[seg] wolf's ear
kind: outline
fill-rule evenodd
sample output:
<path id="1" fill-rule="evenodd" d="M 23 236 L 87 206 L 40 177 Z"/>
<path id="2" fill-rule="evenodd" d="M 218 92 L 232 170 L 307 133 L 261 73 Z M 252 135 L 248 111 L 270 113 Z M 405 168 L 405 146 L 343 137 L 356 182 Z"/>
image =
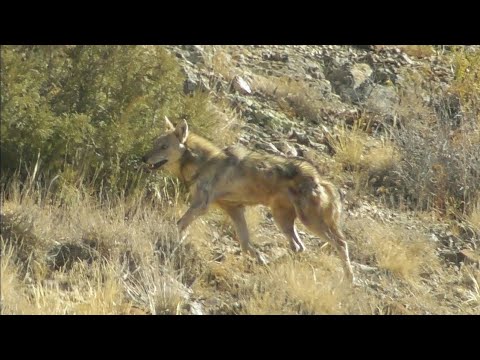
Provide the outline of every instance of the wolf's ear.
<path id="1" fill-rule="evenodd" d="M 186 140 L 188 136 L 189 131 L 187 122 L 183 118 L 177 125 L 175 129 L 175 134 L 178 139 L 182 144 L 185 143 Z"/>
<path id="2" fill-rule="evenodd" d="M 174 126 L 167 117 L 166 115 L 165 117 L 165 121 L 166 129 L 167 131 L 171 131 L 175 130 L 175 127 Z"/>

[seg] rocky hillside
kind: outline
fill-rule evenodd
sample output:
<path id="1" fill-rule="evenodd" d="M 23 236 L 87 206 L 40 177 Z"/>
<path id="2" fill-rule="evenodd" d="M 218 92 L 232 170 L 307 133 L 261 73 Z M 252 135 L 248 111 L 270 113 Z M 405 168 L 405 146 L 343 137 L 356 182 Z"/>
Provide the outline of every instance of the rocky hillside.
<path id="1" fill-rule="evenodd" d="M 44 209 L 20 196 L 6 202 L 2 220 L 2 238 L 23 239 L 22 246 L 2 249 L 7 260 L 19 259 L 31 265 L 17 268 L 5 260 L 1 266 L 9 285 L 2 290 L 16 301 L 1 300 L 7 312 L 22 303 L 26 312 L 75 313 L 225 314 L 423 314 L 480 314 L 480 47 L 428 46 L 164 46 L 177 59 L 185 76 L 183 91 L 188 96 L 201 93 L 208 97 L 209 112 L 216 115 L 216 128 L 202 133 L 221 146 L 239 143 L 251 149 L 283 156 L 304 158 L 316 164 L 323 176 L 337 184 L 343 194 L 345 229 L 359 286 L 354 287 L 344 279 L 339 260 L 329 245 L 299 226 L 301 236 L 307 246 L 307 252 L 293 255 L 266 208 L 249 209 L 248 220 L 255 245 L 266 255 L 270 264 L 263 268 L 240 254 L 230 223 L 216 211 L 195 222 L 186 240 L 178 242 L 174 224 L 187 205 L 178 197 L 166 197 L 164 189 L 174 187 L 166 177 L 154 190 L 160 203 L 151 206 L 125 204 L 105 211 L 88 202 L 68 209 Z M 36 307 L 26 304 L 22 292 L 36 299 Z M 103 283 L 94 281 L 101 273 Z"/>
<path id="2" fill-rule="evenodd" d="M 420 232 L 431 242 L 443 265 L 456 271 L 466 263 L 477 269 L 472 285 L 478 299 L 478 270 L 480 265 L 479 222 L 464 221 L 459 217 L 452 221 L 443 209 L 427 209 L 441 212 L 440 216 L 430 216 L 428 220 L 418 214 L 418 206 L 410 205 L 399 206 L 401 199 L 390 199 L 404 194 L 389 182 L 375 179 L 378 175 L 371 171 L 364 180 L 373 184 L 372 192 L 358 191 L 353 174 L 329 172 L 339 160 L 335 140 L 339 129 L 360 127 L 368 134 L 361 157 L 372 147 L 379 147 L 379 141 L 399 142 L 408 133 L 404 129 L 426 112 L 433 113 L 436 120 L 446 122 L 452 132 L 461 127 L 457 122 L 468 111 L 461 107 L 461 100 L 454 90 L 456 70 L 451 57 L 444 55 L 452 50 L 448 47 L 412 46 L 168 46 L 169 50 L 178 58 L 185 72 L 184 92 L 207 91 L 215 98 L 228 100 L 228 103 L 245 122 L 238 137 L 238 142 L 248 147 L 274 154 L 307 158 L 325 166 L 324 176 L 337 180 L 347 197 L 347 225 L 350 236 L 357 232 L 352 227 L 369 219 L 391 226 L 400 226 Z M 382 275 L 381 269 L 367 266 L 368 261 L 357 265 L 360 271 L 370 272 L 370 276 L 363 279 L 366 284 L 375 284 Z M 468 165 L 479 180 L 480 143 L 476 142 L 468 156 L 472 157 Z M 475 53 L 480 50 L 477 46 L 469 46 L 464 51 Z M 475 132 L 479 135 L 478 109 Z M 358 244 L 354 244 L 353 258 L 357 255 L 355 250 Z M 347 140 L 345 146 L 355 146 Z M 270 219 L 271 231 L 276 231 Z M 385 295 L 392 290 L 382 289 Z M 408 145 L 401 150 L 409 150 Z"/>
<path id="3" fill-rule="evenodd" d="M 209 92 L 214 99 L 227 99 L 229 104 L 245 122 L 236 141 L 246 146 L 273 154 L 302 157 L 323 163 L 334 162 L 336 150 L 332 140 L 342 126 L 363 126 L 368 136 L 365 147 L 378 146 L 377 140 L 401 141 L 401 130 L 424 115 L 425 109 L 432 112 L 441 121 L 449 123 L 452 132 L 461 126 L 454 124 L 463 116 L 460 97 L 454 93 L 455 68 L 451 57 L 444 55 L 450 51 L 450 47 L 413 46 L 239 46 L 171 46 L 167 47 L 181 63 L 185 74 L 184 92 L 188 94 L 197 90 Z M 431 237 L 456 248 L 442 249 L 444 256 L 458 263 L 468 257 L 460 250 L 468 244 L 476 249 L 478 237 L 467 231 L 470 236 L 456 237 L 440 223 L 427 223 Z M 372 211 L 385 220 L 398 216 L 408 217 L 408 213 L 393 215 L 394 209 L 382 205 L 378 194 L 392 189 L 384 189 L 380 183 L 374 185 L 376 191 L 349 205 L 348 210 L 350 216 L 372 216 Z M 474 172 L 479 171 L 480 150 L 477 146 L 471 153 Z M 352 190 L 353 182 L 344 175 L 338 178 L 346 191 Z M 479 52 L 479 46 L 468 46 L 465 51 L 475 53 Z M 331 177 L 335 175 L 324 172 Z"/>

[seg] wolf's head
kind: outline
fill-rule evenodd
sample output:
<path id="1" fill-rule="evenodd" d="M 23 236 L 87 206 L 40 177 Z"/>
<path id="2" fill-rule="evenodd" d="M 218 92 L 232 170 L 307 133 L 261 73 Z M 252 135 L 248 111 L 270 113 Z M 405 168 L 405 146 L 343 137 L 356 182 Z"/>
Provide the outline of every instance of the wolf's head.
<path id="1" fill-rule="evenodd" d="M 165 117 L 166 126 L 167 132 L 153 141 L 152 150 L 142 157 L 142 161 L 147 164 L 149 170 L 155 170 L 166 164 L 168 162 L 172 163 L 180 160 L 180 159 L 185 151 L 185 145 L 189 132 L 188 125 L 185 119 L 179 122 L 176 127 L 171 123 L 167 117 Z"/>

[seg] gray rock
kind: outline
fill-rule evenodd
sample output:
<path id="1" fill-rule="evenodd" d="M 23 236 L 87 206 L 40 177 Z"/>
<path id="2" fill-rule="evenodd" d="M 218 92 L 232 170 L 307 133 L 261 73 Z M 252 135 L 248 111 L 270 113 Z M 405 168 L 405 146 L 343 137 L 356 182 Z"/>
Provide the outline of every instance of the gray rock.
<path id="1" fill-rule="evenodd" d="M 372 76 L 372 80 L 376 83 L 384 85 L 389 81 L 390 81 L 395 84 L 397 81 L 397 75 L 391 70 L 387 67 L 377 67 L 374 71 Z"/>
<path id="2" fill-rule="evenodd" d="M 186 72 L 186 78 L 184 82 L 183 89 L 184 94 L 190 94 L 192 93 L 198 88 L 199 84 L 199 77 L 194 73 L 190 71 Z"/>
<path id="3" fill-rule="evenodd" d="M 271 143 L 269 143 L 267 144 L 265 149 L 269 151 L 270 152 L 277 154 L 282 153 Z"/>
<path id="4" fill-rule="evenodd" d="M 255 121 L 255 122 L 259 123 L 263 123 L 269 119 L 269 115 L 263 111 L 261 110 L 257 110 L 253 112 L 254 117 Z"/>
<path id="5" fill-rule="evenodd" d="M 414 62 L 414 61 L 411 60 L 407 54 L 403 53 L 401 56 L 401 57 L 406 63 L 410 65 L 415 63 Z"/>
<path id="6" fill-rule="evenodd" d="M 398 101 L 398 96 L 394 88 L 389 86 L 377 85 L 371 91 L 366 102 L 366 105 L 369 110 L 381 114 L 391 114 L 395 112 L 395 108 Z"/>
<path id="7" fill-rule="evenodd" d="M 202 46 L 198 45 L 184 45 L 180 47 L 184 50 L 183 53 L 184 57 L 193 64 L 202 63 L 204 62 L 203 56 L 204 54 L 204 50 Z"/>
<path id="8" fill-rule="evenodd" d="M 202 304 L 199 302 L 196 301 L 189 304 L 189 313 L 192 315 L 205 315 L 205 313 Z"/>
<path id="9" fill-rule="evenodd" d="M 277 141 L 279 142 L 275 142 L 274 144 L 284 155 L 294 157 L 298 156 L 298 152 L 295 147 L 291 145 L 286 141 Z"/>
<path id="10" fill-rule="evenodd" d="M 309 65 L 307 68 L 307 73 L 314 79 L 318 79 L 316 80 L 323 79 L 325 78 L 323 71 L 319 66 L 315 65 Z"/>
<path id="11" fill-rule="evenodd" d="M 184 94 L 190 94 L 194 92 L 197 86 L 197 83 L 192 81 L 191 79 L 186 79 L 184 83 L 183 90 Z"/>
<path id="12" fill-rule="evenodd" d="M 239 76 L 235 76 L 235 77 L 233 80 L 232 85 L 235 90 L 243 94 L 251 94 L 252 92 L 251 88 L 247 81 L 243 79 L 243 78 Z"/>
<path id="13" fill-rule="evenodd" d="M 344 101 L 356 103 L 363 101 L 372 84 L 371 77 L 373 71 L 369 65 L 365 63 L 355 64 L 351 66 L 347 64 L 333 71 L 326 77 L 332 83 L 333 89 L 341 98 Z"/>
<path id="14" fill-rule="evenodd" d="M 288 62 L 289 60 L 289 55 L 286 53 L 273 53 L 267 52 L 262 55 L 263 60 L 274 61 L 284 62 Z"/>
<path id="15" fill-rule="evenodd" d="M 325 79 L 320 79 L 314 84 L 316 84 L 315 89 L 318 89 L 318 91 L 323 97 L 327 98 L 331 96 L 332 94 L 332 87 L 331 82 Z"/>
<path id="16" fill-rule="evenodd" d="M 351 68 L 350 73 L 353 78 L 353 88 L 356 89 L 370 78 L 372 71 L 371 67 L 368 64 L 362 63 L 358 64 L 354 64 Z"/>

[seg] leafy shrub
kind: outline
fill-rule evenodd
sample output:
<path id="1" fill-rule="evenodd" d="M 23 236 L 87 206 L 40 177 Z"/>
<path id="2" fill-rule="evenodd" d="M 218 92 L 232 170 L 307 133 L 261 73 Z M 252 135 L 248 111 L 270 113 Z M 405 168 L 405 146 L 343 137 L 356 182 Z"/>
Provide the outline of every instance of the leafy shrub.
<path id="1" fill-rule="evenodd" d="M 3 186 L 8 177 L 17 172 L 23 180 L 28 175 L 28 171 L 37 163 L 46 179 L 61 174 L 57 185 L 78 187 L 83 182 L 96 191 L 132 191 L 145 179 L 137 169 L 140 157 L 150 145 L 152 138 L 162 130 L 164 114 L 174 119 L 182 117 L 195 119 L 195 127 L 202 128 L 203 121 L 209 118 L 206 111 L 207 95 L 201 94 L 185 97 L 182 91 L 184 78 L 176 61 L 166 50 L 158 46 L 79 46 L 3 46 L 1 69 L 1 136 L 0 147 L 2 155 L 1 169 Z"/>

